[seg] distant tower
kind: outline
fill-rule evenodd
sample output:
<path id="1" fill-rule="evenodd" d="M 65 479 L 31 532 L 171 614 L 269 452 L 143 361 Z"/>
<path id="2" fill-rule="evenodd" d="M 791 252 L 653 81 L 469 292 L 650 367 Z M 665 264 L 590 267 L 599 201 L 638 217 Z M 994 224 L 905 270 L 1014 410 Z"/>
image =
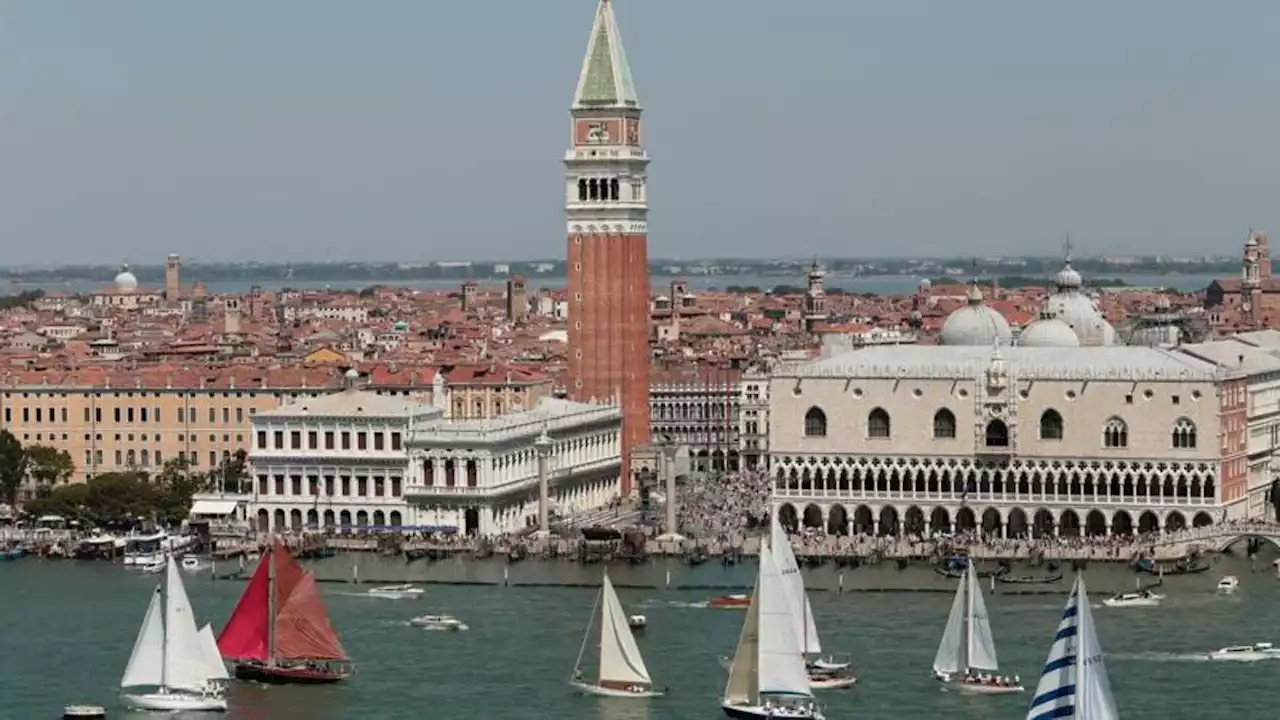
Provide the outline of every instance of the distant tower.
<path id="1" fill-rule="evenodd" d="M 181 263 L 179 255 L 171 253 L 167 256 L 165 270 L 164 298 L 166 302 L 172 304 L 179 301 L 181 293 Z"/>
<path id="2" fill-rule="evenodd" d="M 1258 306 L 1261 299 L 1263 283 L 1263 252 L 1269 256 L 1265 235 L 1250 230 L 1243 252 L 1240 307 L 1249 321 L 1256 324 L 1260 314 Z"/>
<path id="3" fill-rule="evenodd" d="M 507 279 L 506 301 L 507 305 L 506 312 L 509 320 L 516 322 L 523 320 L 528 310 L 528 301 L 526 293 L 526 286 L 524 278 L 519 276 L 515 276 Z"/>
<path id="4" fill-rule="evenodd" d="M 224 333 L 228 335 L 237 335 L 242 332 L 241 323 L 241 302 L 239 297 L 229 297 L 224 300 Z"/>
<path id="5" fill-rule="evenodd" d="M 804 299 L 803 318 L 806 331 L 812 333 L 822 324 L 826 322 L 827 318 L 825 303 L 825 292 L 823 288 L 823 280 L 825 276 L 825 272 L 815 259 L 808 272 L 808 288 Z"/>
<path id="6" fill-rule="evenodd" d="M 647 154 L 642 143 L 641 109 L 610 0 L 599 0 L 571 109 L 571 147 L 565 154 L 568 251 L 568 282 L 569 396 L 578 401 L 621 402 L 623 415 L 621 491 L 631 493 L 630 452 L 649 441 L 649 283 L 647 249 Z"/>
<path id="7" fill-rule="evenodd" d="M 465 313 L 474 312 L 476 308 L 477 290 L 477 284 L 473 281 L 468 280 L 463 282 L 461 286 L 461 310 Z"/>

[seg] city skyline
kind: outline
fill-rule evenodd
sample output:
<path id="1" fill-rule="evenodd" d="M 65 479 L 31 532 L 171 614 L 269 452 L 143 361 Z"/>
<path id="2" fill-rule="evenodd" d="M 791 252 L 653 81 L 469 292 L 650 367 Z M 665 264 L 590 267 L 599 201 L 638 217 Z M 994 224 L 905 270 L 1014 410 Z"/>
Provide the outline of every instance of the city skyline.
<path id="1" fill-rule="evenodd" d="M 1236 245 L 1248 226 L 1278 226 L 1265 179 L 1280 162 L 1280 148 L 1266 126 L 1266 45 L 1238 41 L 1280 17 L 1278 9 L 1255 1 L 1210 10 L 1189 2 L 1030 8 L 995 0 L 959 8 L 940 3 L 813 3 L 785 9 L 755 2 L 735 3 L 732 15 L 714 7 L 616 1 L 633 63 L 644 68 L 641 104 L 656 111 L 646 141 L 664 161 L 653 176 L 652 256 L 767 258 L 781 237 L 802 256 L 928 256 L 959 245 L 972 255 L 1050 255 L 1069 229 L 1081 255 L 1215 255 Z M 326 3 L 173 7 L 137 0 L 104 8 L 57 2 L 14 2 L 0 29 L 8 60 L 0 74 L 0 144 L 9 172 L 0 173 L 0 233 L 11 240 L 11 264 L 50 264 L 69 255 L 96 265 L 178 254 L 208 262 L 457 257 L 461 248 L 478 261 L 558 257 L 564 123 L 592 0 L 537 7 L 498 2 L 504 22 L 492 22 L 492 9 L 391 2 L 369 8 Z M 831 114 L 811 125 L 824 134 L 817 153 L 804 115 L 819 95 Z"/>

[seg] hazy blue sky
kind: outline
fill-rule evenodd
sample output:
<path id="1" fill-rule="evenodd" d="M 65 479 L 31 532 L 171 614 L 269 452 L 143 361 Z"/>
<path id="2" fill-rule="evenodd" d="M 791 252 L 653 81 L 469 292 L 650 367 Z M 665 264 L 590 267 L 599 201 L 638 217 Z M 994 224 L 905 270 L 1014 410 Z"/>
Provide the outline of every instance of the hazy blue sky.
<path id="1" fill-rule="evenodd" d="M 1053 253 L 1068 230 L 1082 253 L 1235 253 L 1250 223 L 1280 235 L 1280 48 L 1280 2 L 1175 0 L 802 0 L 614 0 L 647 120 L 651 170 L 651 256 L 720 256 Z M 170 250 L 192 259 L 516 259 L 564 255 L 562 155 L 569 140 L 567 110 L 594 12 L 595 0 L 9 0 L 0 11 L 0 264 L 65 261 L 157 262 Z"/>

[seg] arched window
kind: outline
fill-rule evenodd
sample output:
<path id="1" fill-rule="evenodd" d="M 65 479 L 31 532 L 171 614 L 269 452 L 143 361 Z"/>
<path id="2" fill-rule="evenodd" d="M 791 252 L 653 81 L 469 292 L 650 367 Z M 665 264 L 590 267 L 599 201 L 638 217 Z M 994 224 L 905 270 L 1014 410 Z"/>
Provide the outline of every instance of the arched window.
<path id="1" fill-rule="evenodd" d="M 947 408 L 942 408 L 935 413 L 933 420 L 933 435 L 935 439 L 951 439 L 956 437 L 956 419 L 953 413 Z"/>
<path id="2" fill-rule="evenodd" d="M 1178 449 L 1194 449 L 1197 445 L 1197 432 L 1195 424 L 1190 420 L 1184 417 L 1177 420 L 1173 427 L 1171 435 L 1171 443 L 1173 448 Z"/>
<path id="3" fill-rule="evenodd" d="M 1112 417 L 1104 424 L 1103 433 L 1103 443 L 1105 448 L 1126 448 L 1128 444 L 1127 424 L 1119 417 Z"/>
<path id="4" fill-rule="evenodd" d="M 135 450 L 131 449 L 127 451 L 126 458 L 126 466 L 133 467 L 137 465 Z"/>
<path id="5" fill-rule="evenodd" d="M 608 199 L 615 201 L 619 201 L 619 182 L 617 178 L 611 178 L 609 182 L 609 195 Z"/>
<path id="6" fill-rule="evenodd" d="M 824 411 L 817 407 L 812 407 L 806 412 L 804 424 L 804 433 L 806 437 L 825 437 L 827 433 L 827 419 Z"/>
<path id="7" fill-rule="evenodd" d="M 889 438 L 891 435 L 891 420 L 889 415 L 884 409 L 877 407 L 872 410 L 868 416 L 868 437 L 873 438 Z"/>
<path id="8" fill-rule="evenodd" d="M 588 188 L 586 179 L 578 179 L 578 195 L 579 201 L 586 201 L 588 198 Z"/>
<path id="9" fill-rule="evenodd" d="M 1042 413 L 1040 420 L 1040 440 L 1059 440 L 1063 439 L 1063 433 L 1064 429 L 1062 416 L 1056 410 L 1048 409 Z"/>
<path id="10" fill-rule="evenodd" d="M 1008 447 L 1010 443 L 1008 426 L 1001 420 L 994 419 L 988 422 L 985 431 L 985 445 L 989 447 Z"/>

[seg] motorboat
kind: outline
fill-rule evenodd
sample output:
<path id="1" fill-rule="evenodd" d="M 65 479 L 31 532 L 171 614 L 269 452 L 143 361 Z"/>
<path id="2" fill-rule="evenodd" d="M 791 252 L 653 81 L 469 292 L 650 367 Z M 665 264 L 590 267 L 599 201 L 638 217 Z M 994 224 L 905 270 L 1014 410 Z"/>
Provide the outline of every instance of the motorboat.
<path id="1" fill-rule="evenodd" d="M 71 705 L 63 707 L 62 720 L 104 720 L 107 716 L 105 707 L 93 705 Z"/>
<path id="2" fill-rule="evenodd" d="M 1208 654 L 1208 659 L 1218 661 L 1254 662 L 1264 660 L 1280 660 L 1280 649 L 1274 647 L 1272 643 L 1266 642 L 1262 642 L 1249 645 L 1226 647 Z"/>
<path id="3" fill-rule="evenodd" d="M 587 695 L 610 698 L 648 698 L 664 696 L 664 691 L 654 686 L 650 674 L 634 637 L 623 629 L 623 623 L 634 628 L 630 621 L 638 616 L 626 617 L 613 585 L 606 570 L 575 664 L 570 684 L 577 692 Z M 599 655 L 597 671 L 593 683 L 584 673 L 583 662 L 597 615 L 600 621 L 599 634 Z"/>
<path id="4" fill-rule="evenodd" d="M 424 615 L 410 619 L 410 625 L 420 628 L 430 630 L 458 631 L 467 630 L 468 626 L 460 620 L 450 615 Z"/>
<path id="5" fill-rule="evenodd" d="M 376 587 L 367 591 L 367 595 L 371 597 L 377 597 L 387 599 L 403 599 L 418 598 L 424 594 L 424 590 L 409 584 L 403 584 L 399 585 Z"/>
<path id="6" fill-rule="evenodd" d="M 186 556 L 182 558 L 180 565 L 181 569 L 188 572 L 196 572 L 202 570 L 204 567 L 200 559 L 194 556 Z"/>
<path id="7" fill-rule="evenodd" d="M 644 630 L 647 626 L 647 617 L 641 614 L 629 615 L 627 621 L 628 627 L 633 630 Z"/>
<path id="8" fill-rule="evenodd" d="M 1145 590 L 1135 592 L 1125 593 L 1115 595 L 1102 601 L 1103 605 L 1110 608 L 1139 607 L 1158 607 L 1166 596 Z"/>
<path id="9" fill-rule="evenodd" d="M 731 594 L 711 598 L 707 604 L 709 608 L 720 609 L 746 609 L 750 606 L 751 600 L 750 595 L 738 594 Z"/>
<path id="10" fill-rule="evenodd" d="M 1234 594 L 1239 588 L 1240 583 L 1237 577 L 1232 575 L 1227 575 L 1220 579 L 1216 587 L 1216 592 L 1220 594 Z"/>
<path id="11" fill-rule="evenodd" d="M 141 566 L 135 565 L 135 567 L 139 567 L 145 574 L 158 574 L 164 572 L 167 566 L 167 562 L 163 559 L 156 562 Z"/>

